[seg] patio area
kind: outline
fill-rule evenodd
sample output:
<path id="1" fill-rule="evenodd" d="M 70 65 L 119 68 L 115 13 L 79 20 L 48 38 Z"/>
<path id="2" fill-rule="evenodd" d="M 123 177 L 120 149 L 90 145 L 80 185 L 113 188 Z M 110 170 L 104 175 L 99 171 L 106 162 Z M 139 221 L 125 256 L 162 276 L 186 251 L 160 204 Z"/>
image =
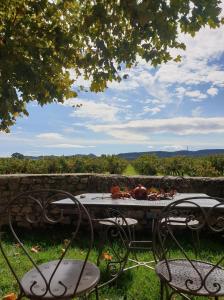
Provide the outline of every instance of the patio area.
<path id="1" fill-rule="evenodd" d="M 122 274 L 120 278 L 110 286 L 107 286 L 99 291 L 100 299 L 108 299 L 112 300 L 119 299 L 130 299 L 153 300 L 159 299 L 159 280 L 155 272 L 143 267 L 130 270 Z M 35 259 L 39 264 L 50 260 L 57 259 L 64 249 L 66 241 L 66 237 L 69 238 L 71 234 L 71 228 L 62 226 L 51 231 L 36 229 L 31 236 L 30 230 L 22 231 L 22 238 Z M 209 258 L 210 261 L 215 261 L 223 255 L 223 239 L 220 234 L 215 236 L 204 236 L 201 240 L 201 245 L 200 258 L 205 260 Z M 19 246 L 10 238 L 8 232 L 4 236 L 4 244 L 16 270 L 21 276 L 31 265 L 27 264 L 27 260 Z M 18 293 L 18 286 L 15 280 L 2 258 L 0 256 L 1 276 L 1 287 L 0 294 L 1 298 L 5 295 L 11 292 Z M 68 257 L 74 257 L 82 259 L 85 257 L 88 241 L 81 237 L 76 246 L 71 248 Z M 91 252 L 89 259 L 91 262 L 96 263 L 98 253 L 99 237 L 96 236 L 93 250 Z M 151 251 L 140 251 L 138 255 L 139 260 L 150 260 L 154 258 Z M 190 236 L 184 236 L 183 240 L 186 252 L 191 256 L 191 246 L 189 243 Z M 101 280 L 106 280 L 108 275 L 102 263 L 102 276 Z M 104 252 L 110 254 L 110 249 L 109 245 L 105 244 Z M 139 238 L 145 239 L 150 237 L 147 233 L 143 233 Z M 173 254 L 178 256 L 178 250 L 173 247 Z M 95 299 L 94 293 L 89 299 Z M 203 297 L 199 299 L 208 299 Z M 105 264 L 107 257 L 105 256 Z M 211 253 L 211 247 L 213 250 Z"/>
<path id="2" fill-rule="evenodd" d="M 182 299 L 184 294 L 196 295 L 185 299 L 195 299 L 201 298 L 222 299 L 223 295 L 223 224 L 223 200 L 218 198 L 207 205 L 206 198 L 210 202 L 211 198 L 204 196 L 182 198 L 180 193 L 176 200 L 160 200 L 168 202 L 157 216 L 151 231 L 147 228 L 132 235 L 129 231 L 129 226 L 124 216 L 113 219 L 94 220 L 91 216 L 79 197 L 75 197 L 67 192 L 55 190 L 38 190 L 22 193 L 11 202 L 8 209 L 9 223 L 12 229 L 5 224 L 1 229 L 1 245 L 0 268 L 1 276 L 0 295 L 4 300 L 20 299 L 19 293 L 26 299 L 66 299 L 81 298 L 87 294 L 88 299 L 96 299 L 96 286 L 98 290 L 98 299 L 137 299 L 142 300 L 153 299 Z M 69 287 L 67 280 L 73 282 L 72 278 L 82 278 L 74 286 L 83 285 L 82 280 L 90 280 L 94 273 L 85 273 L 85 261 L 100 271 L 97 281 L 81 292 L 72 296 L 64 296 L 73 286 Z M 74 215 L 69 225 L 62 224 L 63 214 L 63 209 L 61 205 L 55 207 L 57 200 L 68 198 L 74 204 L 69 206 Z M 16 225 L 18 208 L 24 215 L 24 221 L 30 225 L 26 228 Z M 82 261 L 84 273 L 78 269 L 62 269 L 69 264 L 75 264 Z M 151 246 L 138 248 L 132 245 L 138 241 L 152 241 Z M 11 274 L 4 258 L 10 260 L 10 268 L 17 276 L 18 283 Z M 144 262 L 155 261 L 149 268 Z M 132 264 L 136 261 L 140 263 L 132 270 Z M 147 201 L 141 200 L 144 205 L 143 209 L 147 209 Z M 166 298 L 162 297 L 166 283 Z M 180 284 L 181 289 L 177 292 L 176 284 Z M 51 272 L 49 268 L 49 263 L 53 263 Z M 178 225 L 180 215 L 184 217 Z M 170 216 L 176 220 L 173 225 Z M 160 270 L 160 263 L 166 264 Z M 45 274 L 43 269 L 49 269 Z M 175 293 L 171 292 L 174 286 Z M 203 267 L 200 262 L 205 262 Z M 199 267 L 194 267 L 195 262 Z M 204 200 L 205 206 L 201 205 Z"/>

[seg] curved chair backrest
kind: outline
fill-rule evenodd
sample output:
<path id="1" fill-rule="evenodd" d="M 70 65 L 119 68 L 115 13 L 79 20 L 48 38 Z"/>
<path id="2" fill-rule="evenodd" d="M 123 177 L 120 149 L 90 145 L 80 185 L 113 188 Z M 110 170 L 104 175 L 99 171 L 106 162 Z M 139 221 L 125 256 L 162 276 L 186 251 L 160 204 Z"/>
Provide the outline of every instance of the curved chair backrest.
<path id="1" fill-rule="evenodd" d="M 100 245 L 99 249 L 99 253 L 97 261 L 97 265 L 103 267 L 101 268 L 109 274 L 109 280 L 108 278 L 97 286 L 100 288 L 111 283 L 117 279 L 123 271 L 126 265 L 130 249 L 129 250 L 129 246 L 131 241 L 131 232 L 126 219 L 121 212 L 112 208 L 106 209 L 106 214 L 107 218 L 101 219 L 95 219 L 96 222 L 101 224 Z"/>
<path id="2" fill-rule="evenodd" d="M 114 220 L 114 222 L 124 229 L 125 229 L 125 234 L 122 234 L 123 238 L 123 242 L 129 244 L 132 239 L 132 235 L 131 233 L 130 226 L 128 223 L 126 218 L 122 212 L 116 209 L 112 208 L 108 208 L 106 211 L 107 217 Z M 116 228 L 119 229 L 119 227 Z"/>
<path id="3" fill-rule="evenodd" d="M 53 298 L 57 298 L 66 294 L 68 287 L 63 282 L 63 273 L 61 278 L 58 282 L 57 294 L 52 289 L 51 284 L 55 277 L 58 276 L 60 266 L 64 260 L 68 251 L 72 244 L 76 239 L 82 223 L 84 220 L 88 230 L 86 234 L 86 239 L 88 243 L 86 247 L 87 251 L 79 269 L 75 275 L 77 282 L 73 285 L 75 290 L 71 293 L 75 295 L 82 277 L 93 242 L 93 229 L 90 217 L 84 206 L 71 194 L 65 191 L 49 189 L 40 189 L 42 190 L 28 191 L 20 194 L 11 201 L 8 205 L 7 210 L 9 230 L 18 246 L 26 257 L 31 267 L 38 273 L 44 283 L 44 288 L 42 288 L 42 295 L 38 291 L 38 295 L 35 294 L 35 280 L 29 288 L 31 294 L 31 298 L 39 297 L 38 299 L 48 294 Z M 31 227 L 36 227 L 40 224 L 47 223 L 53 225 L 60 223 L 64 217 L 64 213 L 62 209 L 53 202 L 66 198 L 74 202 L 70 210 L 75 212 L 75 220 L 71 226 L 73 227 L 72 231 L 71 238 L 67 240 L 66 244 L 58 259 L 55 262 L 53 271 L 46 277 L 31 255 L 31 251 L 24 244 L 17 233 L 18 231 L 18 218 L 24 223 Z M 4 235 L 0 237 L 0 249 L 11 271 L 15 277 L 19 285 L 21 294 L 25 294 L 21 283 L 21 279 L 8 254 L 4 246 Z M 51 235 L 48 240 L 52 240 Z"/>
<path id="4" fill-rule="evenodd" d="M 163 261 L 164 274 L 166 281 L 172 284 L 177 278 L 174 279 L 177 273 L 171 269 L 175 266 L 171 262 L 178 258 L 179 270 L 177 264 L 175 267 L 178 272 L 182 272 L 182 277 L 184 277 L 183 289 L 189 293 L 196 294 L 200 291 L 213 295 L 224 289 L 224 270 L 222 273 L 219 280 L 216 275 L 220 273 L 220 268 L 224 261 L 224 256 L 222 252 L 214 257 L 217 261 L 211 261 L 210 265 L 206 263 L 207 269 L 205 274 L 204 268 L 202 276 L 201 271 L 204 266 L 202 262 L 205 258 L 198 260 L 197 257 L 197 251 L 195 251 L 195 241 L 186 243 L 187 238 L 194 238 L 194 233 L 198 234 L 203 231 L 205 236 L 210 232 L 215 233 L 224 232 L 224 199 L 205 196 L 207 197 L 190 197 L 175 201 L 168 205 L 163 209 L 156 222 L 154 230 L 153 243 L 153 247 L 154 253 L 157 263 Z M 177 224 L 178 222 L 178 217 L 181 217 L 181 223 L 185 222 L 185 227 L 186 231 L 184 235 L 177 231 L 170 220 L 177 218 Z M 200 251 L 204 250 L 200 246 Z M 183 266 L 180 265 L 183 261 Z M 187 233 L 189 231 L 189 236 Z"/>

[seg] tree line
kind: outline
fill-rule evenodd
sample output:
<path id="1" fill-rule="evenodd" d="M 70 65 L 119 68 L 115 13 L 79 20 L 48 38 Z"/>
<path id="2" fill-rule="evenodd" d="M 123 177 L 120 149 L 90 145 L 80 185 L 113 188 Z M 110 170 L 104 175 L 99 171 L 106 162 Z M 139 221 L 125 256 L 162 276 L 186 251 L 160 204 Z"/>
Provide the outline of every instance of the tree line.
<path id="1" fill-rule="evenodd" d="M 155 155 L 143 155 L 138 158 L 132 162 L 133 166 L 140 174 L 145 175 L 160 175 L 183 176 L 196 176 L 209 177 L 224 176 L 224 155 L 214 155 L 202 157 L 193 157 L 179 156 L 167 158 L 159 158 Z"/>
<path id="2" fill-rule="evenodd" d="M 11 158 L 0 158 L 0 174 L 13 174 L 17 173 L 36 174 L 61 173 L 103 173 L 118 174 L 122 174 L 129 162 L 125 160 L 114 155 L 103 155 L 100 157 L 88 156 L 54 157 L 44 157 L 37 159 L 26 159 L 23 155 L 19 156 L 19 153 L 15 153 Z"/>
<path id="3" fill-rule="evenodd" d="M 214 155 L 202 157 L 193 157 L 179 156 L 167 158 L 160 158 L 155 155 L 143 155 L 134 160 L 130 161 L 127 160 L 115 155 L 101 155 L 100 157 L 90 156 L 73 156 L 67 157 L 63 156 L 59 157 L 44 157 L 37 159 L 29 159 L 17 153 L 10 158 L 0 158 L 0 174 L 14 174 L 18 173 L 29 174 L 69 173 L 93 173 L 116 174 L 122 174 L 130 163 L 140 175 L 159 175 L 182 176 L 202 176 L 209 177 L 224 176 L 224 155 Z"/>

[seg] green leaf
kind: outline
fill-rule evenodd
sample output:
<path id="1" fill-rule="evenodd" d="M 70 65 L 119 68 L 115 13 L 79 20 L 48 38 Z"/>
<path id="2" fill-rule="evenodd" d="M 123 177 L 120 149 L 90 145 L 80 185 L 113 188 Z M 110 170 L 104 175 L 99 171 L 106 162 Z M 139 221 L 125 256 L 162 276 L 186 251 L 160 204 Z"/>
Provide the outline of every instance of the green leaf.
<path id="1" fill-rule="evenodd" d="M 181 62 L 181 58 L 182 59 L 181 55 L 178 55 L 175 59 L 174 57 L 174 61 L 177 62 Z"/>

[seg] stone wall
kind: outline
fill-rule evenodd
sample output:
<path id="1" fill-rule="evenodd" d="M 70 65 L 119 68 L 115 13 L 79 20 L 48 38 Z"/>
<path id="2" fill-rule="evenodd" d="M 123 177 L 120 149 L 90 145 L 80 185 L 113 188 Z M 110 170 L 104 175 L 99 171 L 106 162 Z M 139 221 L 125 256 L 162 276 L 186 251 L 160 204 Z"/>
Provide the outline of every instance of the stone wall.
<path id="1" fill-rule="evenodd" d="M 212 178 L 187 177 L 137 176 L 131 177 L 118 175 L 84 174 L 54 174 L 32 175 L 0 175 L 0 214 L 3 213 L 8 201 L 20 193 L 29 190 L 45 188 L 59 189 L 67 191 L 75 195 L 87 192 L 109 192 L 111 187 L 114 185 L 118 185 L 124 187 L 133 188 L 140 183 L 147 187 L 154 187 L 166 189 L 175 189 L 179 192 L 192 193 L 194 192 L 199 193 L 205 193 L 212 196 L 224 197 L 224 177 Z M 145 212 L 139 211 L 130 211 L 125 212 L 127 216 L 134 217 L 141 219 L 143 225 L 149 222 L 145 218 Z M 95 216 L 101 213 L 96 209 L 92 209 L 91 213 Z"/>

